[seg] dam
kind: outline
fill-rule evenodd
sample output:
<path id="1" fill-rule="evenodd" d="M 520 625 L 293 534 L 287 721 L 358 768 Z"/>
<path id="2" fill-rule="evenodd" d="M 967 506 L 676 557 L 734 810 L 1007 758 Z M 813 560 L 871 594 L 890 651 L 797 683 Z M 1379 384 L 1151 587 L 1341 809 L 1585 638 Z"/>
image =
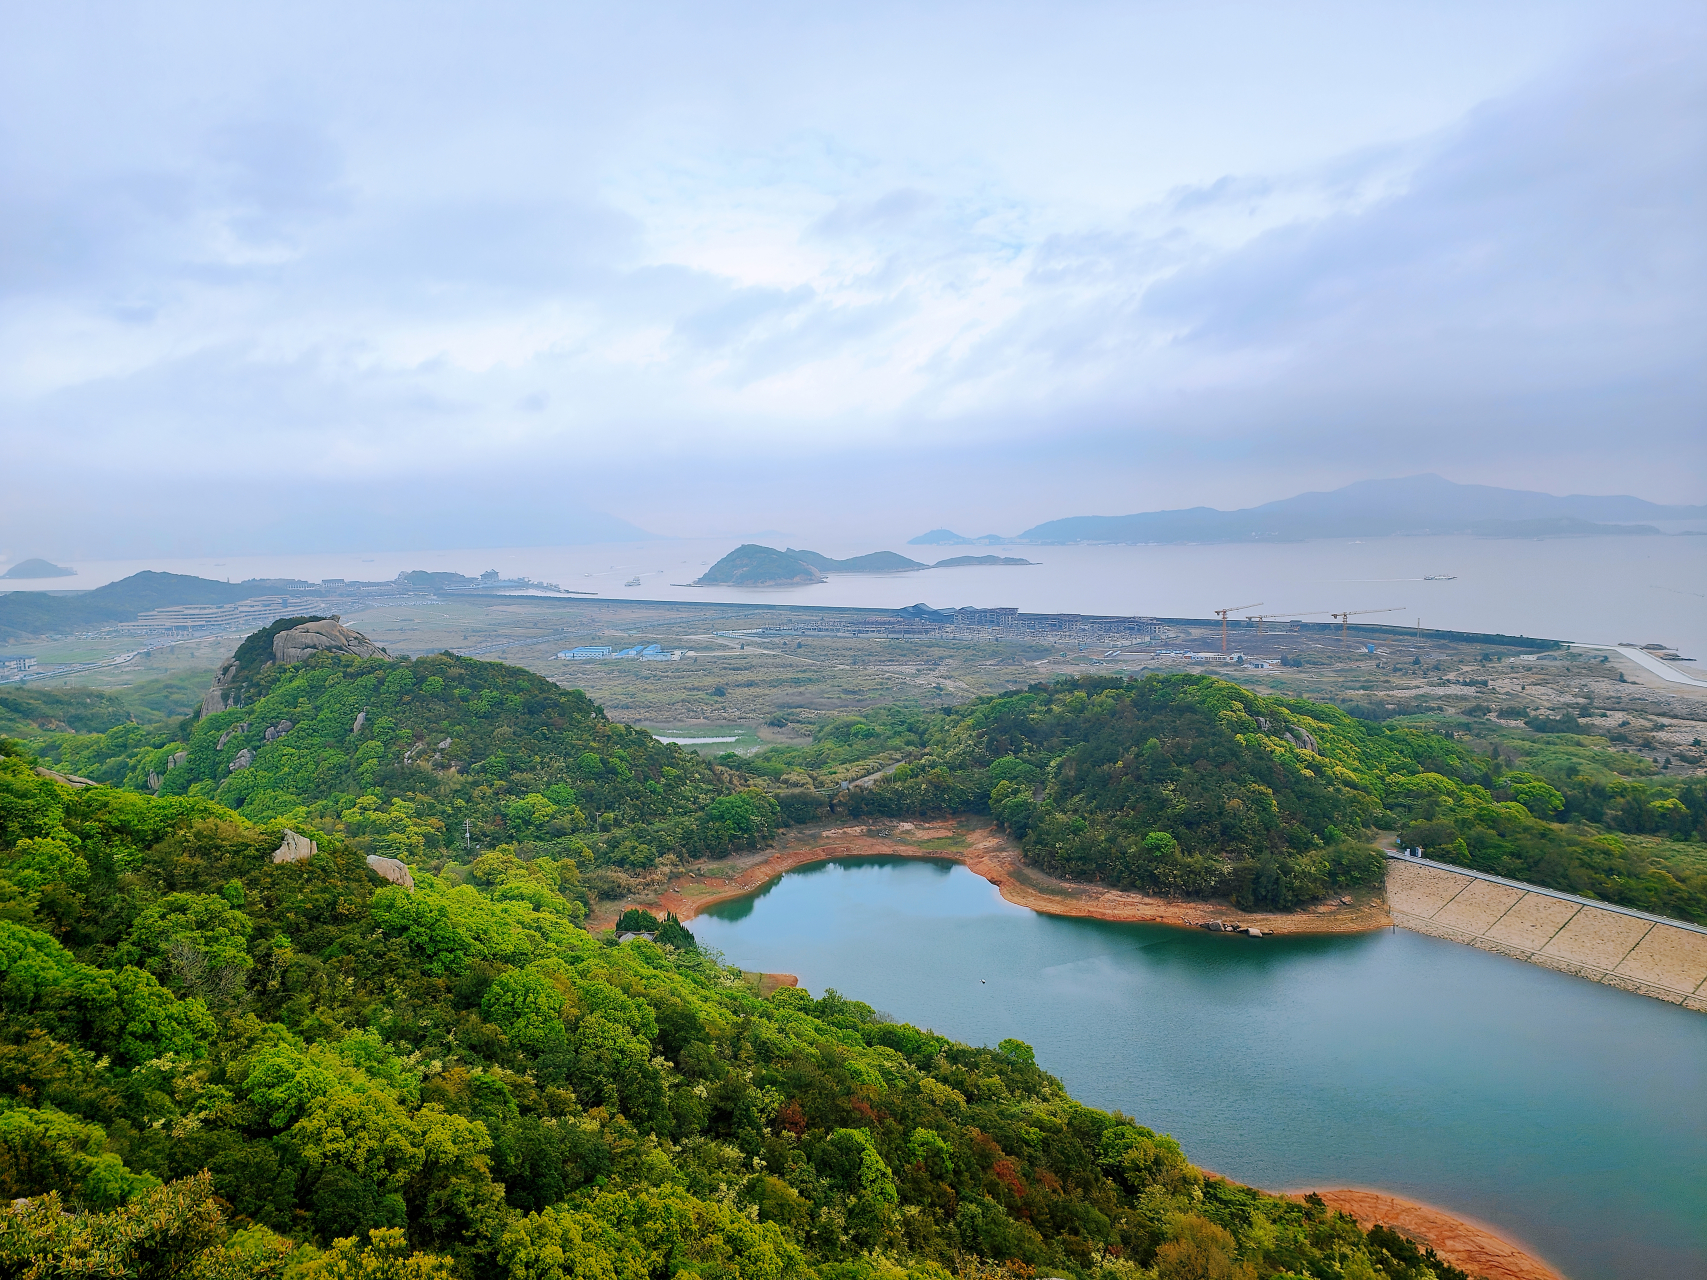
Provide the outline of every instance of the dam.
<path id="1" fill-rule="evenodd" d="M 1707 929 L 1458 867 L 1400 854 L 1389 854 L 1386 879 L 1390 915 L 1397 926 L 1518 959 L 1707 1013 Z"/>

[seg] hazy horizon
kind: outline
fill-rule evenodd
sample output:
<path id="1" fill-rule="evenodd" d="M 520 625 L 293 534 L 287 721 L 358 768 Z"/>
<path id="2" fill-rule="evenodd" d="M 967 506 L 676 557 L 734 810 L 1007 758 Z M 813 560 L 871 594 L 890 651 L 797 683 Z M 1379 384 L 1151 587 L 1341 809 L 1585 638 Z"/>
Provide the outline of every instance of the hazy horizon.
<path id="1" fill-rule="evenodd" d="M 29 556 L 94 559 L 391 546 L 570 545 L 624 531 L 700 539 L 779 528 L 840 545 L 895 543 L 941 525 L 975 537 L 1075 515 L 1250 506 L 1365 479 L 1433 472 L 1463 483 L 1677 503 L 1707 502 L 1706 20 L 1695 5 L 1307 6 L 800 8 L 367 7 L 245 11 L 194 4 L 15 12 L 0 60 L 0 210 L 8 244 L 0 271 L 0 564 Z"/>

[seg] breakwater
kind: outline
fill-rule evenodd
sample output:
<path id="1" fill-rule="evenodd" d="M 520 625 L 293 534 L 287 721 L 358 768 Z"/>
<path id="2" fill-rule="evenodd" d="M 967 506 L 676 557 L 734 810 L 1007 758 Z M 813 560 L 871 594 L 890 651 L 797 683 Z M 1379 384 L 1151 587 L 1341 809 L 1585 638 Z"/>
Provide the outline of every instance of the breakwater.
<path id="1" fill-rule="evenodd" d="M 1418 932 L 1466 944 L 1707 1013 L 1707 929 L 1422 859 L 1391 856 L 1387 868 L 1387 895 L 1393 923 Z"/>

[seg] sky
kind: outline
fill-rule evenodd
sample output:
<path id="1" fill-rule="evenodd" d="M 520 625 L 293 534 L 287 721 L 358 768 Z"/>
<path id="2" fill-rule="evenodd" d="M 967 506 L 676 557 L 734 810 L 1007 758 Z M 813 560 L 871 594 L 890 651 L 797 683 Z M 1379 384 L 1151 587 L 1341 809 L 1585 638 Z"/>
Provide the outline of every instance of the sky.
<path id="1" fill-rule="evenodd" d="M 1707 20 L 1697 3 L 810 4 L 18 4 L 0 11 L 0 557 L 567 543 L 640 530 L 689 538 L 784 528 L 887 543 L 939 526 L 1010 533 L 1054 517 L 1192 506 L 1239 507 L 1362 479 L 1432 471 L 1466 483 L 1707 502 Z"/>

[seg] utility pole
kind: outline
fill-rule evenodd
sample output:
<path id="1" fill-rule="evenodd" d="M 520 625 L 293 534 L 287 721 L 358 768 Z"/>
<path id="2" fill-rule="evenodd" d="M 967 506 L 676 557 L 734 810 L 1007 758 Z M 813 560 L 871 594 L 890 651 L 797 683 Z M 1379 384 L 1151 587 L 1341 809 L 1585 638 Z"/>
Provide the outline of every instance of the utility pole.
<path id="1" fill-rule="evenodd" d="M 465 853 L 469 851 L 470 845 L 470 820 L 465 817 Z"/>

